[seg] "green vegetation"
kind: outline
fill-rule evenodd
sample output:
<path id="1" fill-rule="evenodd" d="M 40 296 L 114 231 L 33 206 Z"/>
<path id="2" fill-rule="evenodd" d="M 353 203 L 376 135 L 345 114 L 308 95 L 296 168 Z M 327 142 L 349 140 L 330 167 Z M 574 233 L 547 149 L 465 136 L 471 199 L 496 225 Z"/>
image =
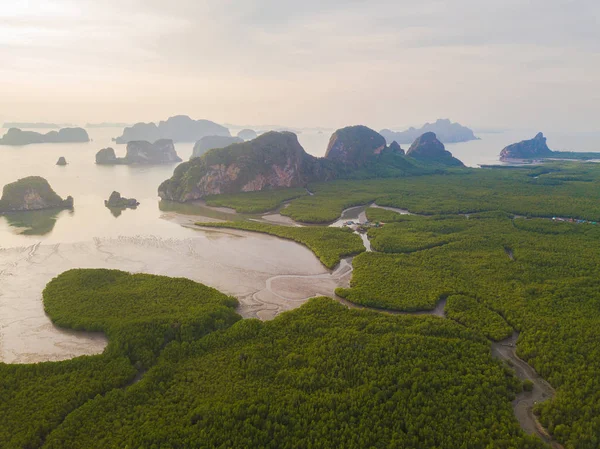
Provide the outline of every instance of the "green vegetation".
<path id="1" fill-rule="evenodd" d="M 456 239 L 460 231 L 464 231 L 467 224 L 466 220 L 453 220 L 451 224 L 449 220 L 434 220 L 421 217 L 411 216 L 401 224 L 393 223 L 380 228 L 373 228 L 369 229 L 368 234 L 373 249 L 380 252 L 389 253 L 408 253 L 436 247 L 444 245 Z"/>
<path id="2" fill-rule="evenodd" d="M 379 205 L 407 209 L 412 213 L 428 215 L 441 214 L 461 214 L 490 211 L 504 211 L 529 217 L 550 217 L 555 216 L 579 218 L 600 221 L 600 167 L 593 163 L 583 169 L 580 164 L 549 163 L 542 168 L 534 166 L 515 169 L 498 168 L 474 169 L 446 169 L 443 175 L 437 174 L 380 179 L 346 180 L 310 184 L 309 189 L 316 195 L 299 197 L 280 213 L 300 222 L 311 223 L 329 223 L 335 221 L 346 208 L 375 202 Z M 269 197 L 270 192 L 256 192 L 252 198 L 247 198 L 249 208 L 252 202 L 264 201 L 262 196 Z"/>
<path id="3" fill-rule="evenodd" d="M 74 270 L 51 282 L 44 293 L 45 308 L 57 324 L 77 329 L 102 330 L 111 340 L 104 354 L 65 362 L 18 366 L 0 365 L 0 416 L 8 416 L 0 425 L 0 446 L 9 448 L 180 447 L 364 447 L 508 449 L 544 447 L 537 439 L 522 434 L 509 403 L 518 392 L 532 390 L 532 383 L 517 381 L 510 368 L 491 358 L 489 339 L 501 340 L 518 330 L 517 353 L 556 389 L 556 397 L 535 407 L 540 422 L 567 449 L 597 449 L 600 445 L 600 350 L 600 225 L 518 217 L 572 217 L 598 222 L 600 215 L 600 166 L 561 163 L 514 169 L 452 170 L 436 176 L 323 183 L 309 186 L 315 195 L 298 197 L 282 212 L 297 220 L 330 223 L 348 206 L 371 204 L 402 208 L 425 216 L 405 216 L 375 208 L 367 209 L 368 218 L 388 223 L 382 228 L 368 229 L 373 252 L 365 252 L 359 237 L 346 229 L 320 227 L 285 227 L 250 221 L 200 224 L 266 233 L 300 242 L 315 252 L 326 266 L 333 267 L 344 256 L 356 254 L 350 288 L 337 290 L 339 295 L 356 304 L 400 311 L 431 310 L 445 297 L 448 320 L 427 316 L 400 316 L 348 309 L 322 297 L 266 323 L 240 319 L 232 310 L 235 300 L 194 282 L 100 270 Z M 220 198 L 222 202 L 258 210 L 287 196 L 282 190 L 275 199 L 270 192 Z M 132 380 L 147 369 L 139 383 Z"/>
<path id="4" fill-rule="evenodd" d="M 350 289 L 337 289 L 339 295 L 355 303 L 375 307 L 409 311 L 434 308 L 440 298 L 461 295 L 474 298 L 480 307 L 465 314 L 462 310 L 460 320 L 496 340 L 508 335 L 509 329 L 501 324 L 499 315 L 520 332 L 517 353 L 537 370 L 557 391 L 556 398 L 537 406 L 541 423 L 568 448 L 589 449 L 598 447 L 600 431 L 600 389 L 593 381 L 600 370 L 600 355 L 595 342 L 600 341 L 600 290 L 597 283 L 600 278 L 600 226 L 591 224 L 562 223 L 544 219 L 511 219 L 503 212 L 490 212 L 463 217 L 433 217 L 392 224 L 376 231 L 374 243 L 386 233 L 397 240 L 389 248 L 390 253 L 363 253 L 353 260 L 354 271 Z M 438 236 L 449 240 L 446 244 L 408 253 L 400 253 L 410 246 L 417 250 L 420 234 L 424 248 L 430 245 L 432 236 L 445 227 L 450 233 Z M 500 314 L 493 318 L 483 307 Z M 449 317 L 457 311 L 451 301 Z"/>
<path id="5" fill-rule="evenodd" d="M 145 367 L 151 365 L 164 345 L 174 339 L 192 340 L 212 329 L 235 321 L 236 317 L 232 310 L 238 303 L 236 299 L 225 295 L 211 288 L 184 278 L 172 278 L 142 274 L 130 274 L 115 270 L 71 270 L 54 279 L 44 290 L 44 304 L 46 312 L 57 326 L 79 330 L 106 332 L 110 342 L 107 353 L 125 353 L 133 362 Z"/>
<path id="6" fill-rule="evenodd" d="M 293 188 L 291 189 L 276 189 L 267 191 L 217 195 L 207 196 L 205 199 L 207 206 L 226 207 L 234 209 L 239 213 L 261 213 L 277 209 L 282 203 L 308 194 L 305 188 Z"/>
<path id="7" fill-rule="evenodd" d="M 500 341 L 510 337 L 513 333 L 513 329 L 500 315 L 481 304 L 476 299 L 463 295 L 453 295 L 448 298 L 445 308 L 445 313 L 447 317 L 479 332 L 494 341 Z"/>
<path id="8" fill-rule="evenodd" d="M 250 221 L 241 221 L 239 222 L 213 223 L 197 223 L 198 226 L 238 229 L 264 233 L 295 241 L 304 245 L 314 252 L 315 254 L 326 267 L 332 269 L 339 263 L 342 258 L 360 253 L 365 250 L 364 245 L 360 237 L 347 228 L 336 228 L 312 226 L 308 227 L 296 227 L 280 226 Z"/>
<path id="9" fill-rule="evenodd" d="M 93 398 L 122 387 L 133 381 L 135 374 L 151 367 L 163 349 L 173 342 L 191 342 L 212 331 L 230 326 L 240 318 L 233 310 L 238 301 L 206 286 L 187 280 L 140 274 L 133 275 L 113 270 L 71 270 L 60 275 L 49 283 L 43 293 L 45 309 L 50 317 L 57 325 L 74 329 L 105 332 L 109 339 L 109 345 L 102 355 L 80 357 L 64 362 L 17 365 L 0 364 L 0 440 L 0 447 L 8 449 L 40 447 L 48 433 L 62 422 L 69 413 Z"/>
<path id="10" fill-rule="evenodd" d="M 44 447 L 49 449 L 125 447 L 232 448 L 236 447 L 283 448 L 313 447 L 376 448 L 506 448 L 541 449 L 544 444 L 520 430 L 509 403 L 522 386 L 501 364 L 491 358 L 489 344 L 475 333 L 451 321 L 428 317 L 391 316 L 365 311 L 350 310 L 328 299 L 312 299 L 298 310 L 286 313 L 269 322 L 243 320 L 226 331 L 214 333 L 191 344 L 175 343 L 164 351 L 160 361 L 140 382 L 125 390 L 115 390 L 103 397 L 98 397 L 73 412 L 47 439 Z"/>

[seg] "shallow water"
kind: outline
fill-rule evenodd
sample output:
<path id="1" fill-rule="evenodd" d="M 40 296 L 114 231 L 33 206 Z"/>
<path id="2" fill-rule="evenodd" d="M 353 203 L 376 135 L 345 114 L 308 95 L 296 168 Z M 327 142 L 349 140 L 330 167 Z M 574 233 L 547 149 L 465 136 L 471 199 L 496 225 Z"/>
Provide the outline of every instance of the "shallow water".
<path id="1" fill-rule="evenodd" d="M 102 336 L 65 331 L 54 327 L 44 313 L 41 298 L 42 291 L 47 282 L 60 273 L 73 268 L 108 268 L 188 278 L 211 286 L 240 299 L 238 311 L 242 316 L 269 319 L 281 312 L 297 307 L 312 296 L 331 295 L 342 280 L 328 272 L 308 249 L 293 242 L 260 234 L 225 230 L 195 231 L 187 229 L 195 236 L 186 238 L 136 237 L 98 238 L 83 242 L 48 244 L 39 243 L 24 247 L 0 249 L 0 362 L 23 363 L 47 360 L 61 360 L 80 355 L 102 352 L 106 342 Z M 285 283 L 285 275 L 303 277 L 304 282 Z M 179 224 L 171 223 L 174 229 L 182 228 Z M 273 283 L 272 278 L 280 279 Z"/>
<path id="2" fill-rule="evenodd" d="M 0 146 L 0 184 L 6 184 L 24 176 L 37 175 L 44 176 L 61 196 L 73 195 L 75 202 L 74 211 L 46 211 L 16 214 L 0 217 L 0 362 L 19 363 L 65 359 L 80 355 L 101 352 L 107 342 L 102 335 L 73 332 L 55 328 L 43 311 L 41 293 L 47 282 L 60 273 L 71 268 L 113 268 L 128 271 L 186 277 L 206 284 L 237 297 L 241 304 L 238 310 L 243 316 L 268 319 L 283 311 L 297 307 L 308 298 L 317 295 L 331 295 L 342 280 L 328 272 L 309 249 L 292 242 L 256 233 L 221 230 L 198 230 L 189 225 L 197 220 L 219 220 L 239 218 L 222 210 L 205 207 L 201 204 L 187 205 L 159 202 L 157 186 L 170 176 L 176 165 L 98 167 L 94 162 L 95 153 L 103 147 L 113 146 L 118 154 L 124 154 L 125 146 L 111 143 L 110 138 L 120 133 L 114 129 L 89 130 L 93 142 L 81 144 L 45 144 L 16 147 Z M 102 203 L 115 189 L 124 196 L 136 198 L 142 204 L 135 210 L 126 210 L 116 217 Z M 187 160 L 192 151 L 193 143 L 175 144 L 181 159 Z M 69 165 L 62 167 L 54 165 L 59 156 L 65 156 Z M 285 275 L 305 276 L 286 283 Z M 187 218 L 183 214 L 202 215 Z"/>

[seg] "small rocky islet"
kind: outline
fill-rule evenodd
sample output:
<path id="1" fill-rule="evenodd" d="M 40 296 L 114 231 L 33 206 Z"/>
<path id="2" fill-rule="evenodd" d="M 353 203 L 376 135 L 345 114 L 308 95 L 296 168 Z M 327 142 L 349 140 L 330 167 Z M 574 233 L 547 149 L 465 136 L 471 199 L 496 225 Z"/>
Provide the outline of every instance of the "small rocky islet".
<path id="1" fill-rule="evenodd" d="M 105 206 L 109 208 L 116 208 L 121 209 L 132 208 L 136 208 L 140 203 L 136 199 L 132 198 L 128 198 L 122 197 L 120 193 L 116 191 L 113 191 L 110 196 L 109 199 L 104 201 Z"/>
<path id="2" fill-rule="evenodd" d="M 46 179 L 38 176 L 32 176 L 23 178 L 4 186 L 2 196 L 0 199 L 0 213 L 32 211 L 48 209 L 72 209 L 74 204 L 73 199 L 70 195 L 65 199 L 61 198 L 52 188 Z"/>

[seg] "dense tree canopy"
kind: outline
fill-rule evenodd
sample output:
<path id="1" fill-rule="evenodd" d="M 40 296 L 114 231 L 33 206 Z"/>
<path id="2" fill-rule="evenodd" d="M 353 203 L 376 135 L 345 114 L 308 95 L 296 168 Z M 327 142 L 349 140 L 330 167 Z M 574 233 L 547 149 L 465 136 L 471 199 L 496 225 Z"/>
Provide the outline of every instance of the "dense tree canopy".
<path id="1" fill-rule="evenodd" d="M 523 435 L 514 416 L 509 402 L 522 387 L 505 367 L 491 357 L 488 343 L 476 334 L 450 321 L 432 317 L 401 317 L 348 309 L 328 299 L 314 299 L 297 310 L 286 313 L 267 323 L 246 319 L 226 331 L 215 333 L 193 343 L 174 343 L 164 351 L 160 361 L 140 382 L 125 390 L 117 390 L 89 402 L 70 415 L 47 439 L 46 448 L 104 448 L 108 447 L 191 448 L 241 447 L 266 448 L 331 447 L 358 448 L 542 448 L 538 439 Z"/>
<path id="2" fill-rule="evenodd" d="M 44 292 L 44 304 L 49 315 L 58 325 L 81 330 L 105 331 L 109 338 L 109 346 L 102 355 L 79 357 L 69 361 L 21 365 L 0 364 L 0 447 L 8 449 L 40 447 L 46 435 L 59 424 L 72 411 L 94 397 L 125 386 L 141 373 L 154 364 L 161 350 L 171 341 L 192 341 L 214 330 L 228 327 L 240 318 L 233 310 L 237 300 L 206 286 L 187 280 L 140 274 L 133 275 L 115 270 L 72 270 L 62 274 L 50 282 Z"/>

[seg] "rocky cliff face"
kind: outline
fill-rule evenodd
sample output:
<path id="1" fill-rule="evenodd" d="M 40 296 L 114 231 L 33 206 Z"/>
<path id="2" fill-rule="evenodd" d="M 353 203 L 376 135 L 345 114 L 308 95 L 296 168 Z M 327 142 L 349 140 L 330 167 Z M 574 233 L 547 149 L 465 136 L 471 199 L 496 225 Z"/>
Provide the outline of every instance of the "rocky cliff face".
<path id="1" fill-rule="evenodd" d="M 514 159 L 534 159 L 538 158 L 551 157 L 554 152 L 547 147 L 546 139 L 540 131 L 533 139 L 521 141 L 521 142 L 510 145 L 503 149 L 500 154 L 500 160 L 503 161 Z"/>
<path id="2" fill-rule="evenodd" d="M 427 161 L 433 163 L 437 163 L 449 166 L 465 166 L 462 162 L 452 156 L 450 152 L 446 150 L 443 144 L 437 139 L 436 134 L 432 132 L 429 132 L 422 135 L 415 140 L 407 152 L 406 155 L 415 159 L 423 161 Z"/>
<path id="3" fill-rule="evenodd" d="M 4 186 L 2 196 L 0 200 L 0 213 L 4 213 L 22 211 L 29 211 L 59 208 L 73 208 L 73 198 L 70 196 L 64 200 L 56 194 L 45 179 L 37 176 L 32 177 L 22 178 L 17 181 Z"/>
<path id="4" fill-rule="evenodd" d="M 380 133 L 389 142 L 396 141 L 402 144 L 409 144 L 423 134 L 430 132 L 435 133 L 437 137 L 441 142 L 450 143 L 464 142 L 478 139 L 474 134 L 472 130 L 457 123 L 453 123 L 447 119 L 439 119 L 434 123 L 427 123 L 419 129 L 412 127 L 405 131 L 399 132 L 395 132 L 388 129 L 381 130 Z"/>
<path id="5" fill-rule="evenodd" d="M 161 139 L 152 144 L 146 141 L 133 141 L 128 143 L 126 156 L 121 158 L 117 157 L 113 148 L 106 148 L 99 151 L 96 155 L 96 164 L 103 165 L 117 165 L 140 164 L 162 164 L 179 162 L 183 161 L 176 153 L 172 140 Z"/>
<path id="6" fill-rule="evenodd" d="M 216 194 L 253 191 L 285 187 L 296 187 L 303 186 L 312 181 L 332 179 L 334 175 L 321 165 L 318 159 L 308 155 L 300 145 L 295 134 L 287 132 L 268 132 L 249 142 L 241 143 L 207 153 L 200 157 L 179 165 L 176 169 L 172 178 L 164 182 L 159 188 L 159 195 L 164 199 L 184 202 Z"/>
<path id="7" fill-rule="evenodd" d="M 364 126 L 352 126 L 338 130 L 331 136 L 325 157 L 326 159 L 345 166 L 356 168 L 362 166 L 370 159 L 378 155 L 387 147 L 385 139 L 381 135 L 369 128 Z"/>
<path id="8" fill-rule="evenodd" d="M 154 142 L 160 139 L 167 139 L 177 142 L 195 142 L 206 136 L 231 136 L 228 129 L 209 120 L 194 120 L 187 116 L 180 115 L 169 118 L 165 121 L 161 121 L 157 126 L 155 123 L 138 123 L 131 127 L 126 127 L 123 132 L 122 136 L 112 139 L 119 144 L 126 144 L 132 141 L 145 141 Z"/>
<path id="9" fill-rule="evenodd" d="M 190 158 L 194 158 L 202 156 L 203 154 L 212 149 L 219 148 L 224 148 L 230 145 L 243 142 L 241 138 L 237 137 L 219 136 L 207 136 L 200 139 L 194 146 L 193 153 Z"/>
<path id="10" fill-rule="evenodd" d="M 387 147 L 383 137 L 365 126 L 354 126 L 337 131 L 332 135 L 325 158 L 316 158 L 306 153 L 299 143 L 296 135 L 289 132 L 268 132 L 253 140 L 210 151 L 177 167 L 172 178 L 162 183 L 158 190 L 162 199 L 182 202 L 199 199 L 209 195 L 265 190 L 275 188 L 304 186 L 310 182 L 327 181 L 341 177 L 352 178 L 403 176 L 414 174 L 432 173 L 446 166 L 462 166 L 461 162 L 453 158 L 435 138 L 431 141 L 426 136 L 413 149 L 414 158 L 406 157 L 397 142 Z"/>
<path id="11" fill-rule="evenodd" d="M 66 143 L 89 142 L 90 140 L 86 131 L 81 128 L 65 128 L 58 131 L 51 131 L 45 134 L 43 134 L 31 131 L 23 131 L 17 128 L 10 128 L 7 132 L 0 140 L 0 145 L 13 145 L 17 146 L 40 143 Z"/>

